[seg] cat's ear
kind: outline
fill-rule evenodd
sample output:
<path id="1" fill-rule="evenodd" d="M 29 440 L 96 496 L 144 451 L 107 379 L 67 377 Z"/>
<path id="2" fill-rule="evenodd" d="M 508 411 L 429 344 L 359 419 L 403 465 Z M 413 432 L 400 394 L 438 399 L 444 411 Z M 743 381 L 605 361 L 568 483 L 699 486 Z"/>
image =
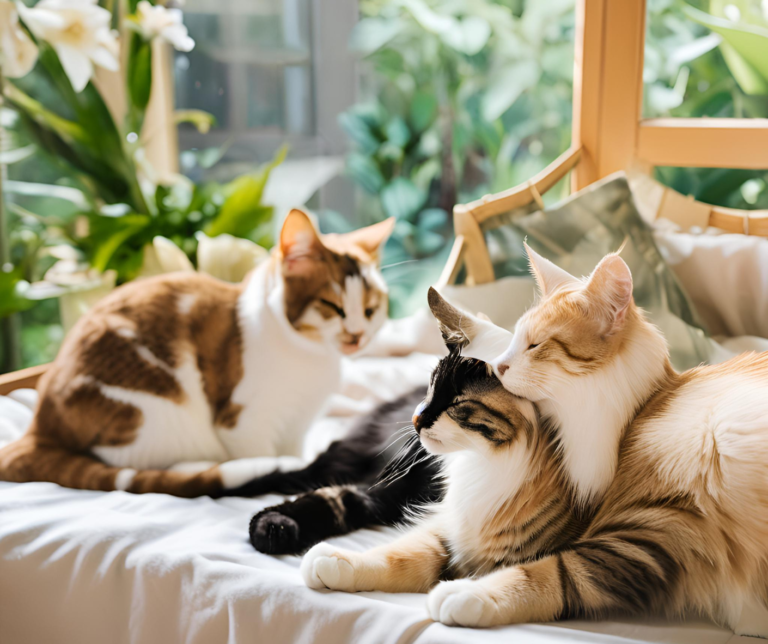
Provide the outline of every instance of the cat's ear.
<path id="1" fill-rule="evenodd" d="M 545 297 L 550 294 L 560 286 L 564 284 L 578 282 L 579 280 L 540 255 L 524 243 L 524 247 L 528 256 L 530 271 L 534 278 L 539 289 L 541 296 Z"/>
<path id="2" fill-rule="evenodd" d="M 308 214 L 299 209 L 292 209 L 284 220 L 280 235 L 280 248 L 282 255 L 285 274 L 300 274 L 310 272 L 316 267 L 317 263 L 323 260 L 323 247 L 316 229 Z"/>
<path id="3" fill-rule="evenodd" d="M 476 319 L 469 314 L 453 306 L 439 294 L 436 289 L 430 287 L 428 293 L 428 302 L 431 312 L 438 322 L 440 330 L 446 345 L 449 349 L 462 348 L 468 345 L 475 336 L 477 330 Z"/>
<path id="4" fill-rule="evenodd" d="M 597 305 L 604 314 L 612 330 L 616 329 L 622 325 L 626 317 L 627 312 L 632 301 L 633 283 L 630 270 L 626 263 L 616 254 L 610 254 L 602 259 L 590 276 L 585 291 L 590 302 Z"/>
<path id="5" fill-rule="evenodd" d="M 475 316 L 454 306 L 445 300 L 434 288 L 429 288 L 428 300 L 430 308 L 434 316 L 438 321 L 442 335 L 449 350 L 461 349 L 462 355 L 490 363 L 503 353 L 508 347 L 513 337 L 511 332 L 496 325 L 485 315 Z"/>
<path id="6" fill-rule="evenodd" d="M 392 217 L 373 225 L 362 228 L 344 235 L 347 241 L 357 246 L 374 259 L 378 259 L 382 248 L 384 244 L 393 232 L 396 220 L 393 216 Z"/>

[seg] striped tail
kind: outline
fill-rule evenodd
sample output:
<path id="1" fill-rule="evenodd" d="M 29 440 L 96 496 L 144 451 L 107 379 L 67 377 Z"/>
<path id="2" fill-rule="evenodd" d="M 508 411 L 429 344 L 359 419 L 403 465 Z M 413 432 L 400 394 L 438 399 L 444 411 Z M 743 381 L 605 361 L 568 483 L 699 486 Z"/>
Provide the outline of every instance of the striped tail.
<path id="1" fill-rule="evenodd" d="M 42 444 L 32 435 L 28 434 L 0 450 L 0 480 L 11 482 L 49 482 L 76 489 L 105 491 L 122 490 L 134 493 L 163 493 L 186 498 L 205 496 L 217 497 L 222 495 L 224 488 L 219 467 L 215 466 L 196 472 L 188 472 L 169 470 L 138 470 L 107 465 L 90 454 L 73 452 L 60 447 Z"/>

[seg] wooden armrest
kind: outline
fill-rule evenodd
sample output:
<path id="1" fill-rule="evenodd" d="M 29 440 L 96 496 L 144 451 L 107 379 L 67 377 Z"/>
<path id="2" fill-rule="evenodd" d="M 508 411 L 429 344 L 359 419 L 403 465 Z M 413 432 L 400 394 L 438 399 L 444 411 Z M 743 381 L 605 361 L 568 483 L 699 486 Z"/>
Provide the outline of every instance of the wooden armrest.
<path id="1" fill-rule="evenodd" d="M 17 389 L 28 388 L 35 388 L 39 379 L 47 370 L 49 365 L 45 364 L 28 368 L 5 374 L 0 375 L 0 395 L 5 395 Z"/>

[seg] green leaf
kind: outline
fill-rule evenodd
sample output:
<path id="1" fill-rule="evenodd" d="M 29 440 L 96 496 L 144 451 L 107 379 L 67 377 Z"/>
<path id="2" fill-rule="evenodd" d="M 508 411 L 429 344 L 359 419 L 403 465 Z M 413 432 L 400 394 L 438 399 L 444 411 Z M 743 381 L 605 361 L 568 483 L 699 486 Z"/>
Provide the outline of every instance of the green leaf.
<path id="1" fill-rule="evenodd" d="M 387 123 L 386 132 L 387 140 L 400 148 L 404 148 L 408 143 L 411 137 L 410 131 L 404 120 L 398 116 L 396 116 Z"/>
<path id="2" fill-rule="evenodd" d="M 78 123 L 63 118 L 46 108 L 38 101 L 29 96 L 18 88 L 13 83 L 7 82 L 5 93 L 6 99 L 22 113 L 40 125 L 52 130 L 64 141 L 71 144 L 76 142 L 86 145 L 89 141 L 89 136 L 85 129 Z"/>
<path id="3" fill-rule="evenodd" d="M 267 164 L 254 173 L 240 177 L 228 185 L 226 189 L 226 198 L 220 209 L 218 216 L 206 227 L 205 231 L 208 236 L 213 237 L 226 233 L 241 237 L 246 237 L 256 228 L 271 220 L 273 213 L 273 207 L 261 204 L 263 193 L 272 170 L 284 160 L 288 149 L 284 146 L 277 153 L 273 161 Z"/>
<path id="4" fill-rule="evenodd" d="M 416 234 L 415 240 L 416 248 L 418 255 L 423 256 L 431 255 L 441 249 L 445 243 L 445 238 L 438 233 L 432 231 L 419 228 Z"/>
<path id="5" fill-rule="evenodd" d="M 378 194 L 385 182 L 384 178 L 381 173 L 377 165 L 371 157 L 358 153 L 352 153 L 347 156 L 346 163 L 346 168 L 347 172 L 353 179 L 356 182 L 368 192 L 372 194 Z"/>
<path id="6" fill-rule="evenodd" d="M 71 187 L 20 181 L 6 181 L 3 186 L 5 191 L 10 194 L 38 197 L 50 197 L 65 200 L 70 202 L 80 209 L 87 209 L 89 205 L 88 201 L 82 191 Z"/>
<path id="7" fill-rule="evenodd" d="M 419 216 L 418 225 L 420 229 L 422 229 L 434 231 L 446 225 L 448 218 L 446 211 L 440 208 L 430 208 L 422 211 Z"/>
<path id="8" fill-rule="evenodd" d="M 79 170 L 85 172 L 95 184 L 100 196 L 108 202 L 128 202 L 135 211 L 146 214 L 150 212 L 141 190 L 132 156 L 124 145 L 124 140 L 99 92 L 93 83 L 89 83 L 79 94 L 74 91 L 54 50 L 45 42 L 39 41 L 39 64 L 37 68 L 56 89 L 62 102 L 76 115 L 76 122 L 87 132 L 87 140 L 81 143 L 66 160 Z M 57 109 L 58 105 L 50 108 Z"/>
<path id="9" fill-rule="evenodd" d="M 178 110 L 174 112 L 174 120 L 176 124 L 185 123 L 189 123 L 195 126 L 198 131 L 203 134 L 207 134 L 216 123 L 215 116 L 202 110 L 194 109 L 188 109 L 186 110 Z"/>
<path id="10" fill-rule="evenodd" d="M 11 165 L 25 160 L 31 157 L 36 152 L 37 148 L 34 144 L 30 144 L 23 147 L 19 147 L 11 149 L 0 150 L 0 165 Z"/>
<path id="11" fill-rule="evenodd" d="M 88 243 L 92 245 L 90 263 L 97 270 L 102 272 L 108 268 L 113 257 L 120 247 L 132 237 L 150 225 L 152 219 L 145 215 L 133 214 L 116 217 L 111 217 L 94 213 L 89 218 L 89 228 Z"/>
<path id="12" fill-rule="evenodd" d="M 433 92 L 417 91 L 412 99 L 410 107 L 410 121 L 415 131 L 419 133 L 423 131 L 432 124 L 437 113 L 437 99 Z"/>
<path id="13" fill-rule="evenodd" d="M 29 309 L 34 305 L 34 301 L 27 299 L 24 295 L 25 289 L 29 287 L 29 284 L 21 278 L 21 269 L 17 267 L 8 272 L 0 269 L 0 319 L 16 313 Z"/>
<path id="14" fill-rule="evenodd" d="M 364 55 L 368 55 L 382 48 L 401 32 L 403 25 L 402 21 L 396 18 L 392 19 L 378 18 L 362 18 L 355 26 L 350 34 L 348 47 L 352 51 Z"/>
<path id="15" fill-rule="evenodd" d="M 461 20 L 455 20 L 453 25 L 441 35 L 442 41 L 455 50 L 470 56 L 472 56 L 480 52 L 486 44 L 491 34 L 491 26 L 485 19 L 475 16 L 470 16 Z"/>
<path id="16" fill-rule="evenodd" d="M 488 121 L 493 121 L 502 116 L 526 90 L 536 85 L 540 77 L 540 70 L 535 61 L 530 60 L 514 61 L 497 72 L 489 79 L 489 85 L 482 99 L 482 115 Z"/>
<path id="17" fill-rule="evenodd" d="M 128 55 L 126 76 L 129 99 L 132 107 L 140 115 L 132 125 L 138 129 L 143 121 L 143 116 L 150 98 L 152 81 L 152 51 L 151 42 L 144 40 L 138 33 L 131 33 L 130 47 Z"/>
<path id="18" fill-rule="evenodd" d="M 362 153 L 367 154 L 372 154 L 377 150 L 381 142 L 379 138 L 373 132 L 369 124 L 370 120 L 360 114 L 351 110 L 339 115 L 338 120 L 340 126 L 352 140 Z"/>
<path id="19" fill-rule="evenodd" d="M 721 50 L 732 74 L 745 93 L 755 95 L 768 94 L 768 29 L 756 25 L 733 22 L 724 18 L 710 15 L 686 4 L 684 11 L 688 17 L 722 36 Z"/>
<path id="20" fill-rule="evenodd" d="M 381 190 L 381 202 L 387 216 L 408 220 L 414 217 L 420 210 L 426 201 L 427 196 L 426 192 L 422 191 L 411 181 L 404 178 L 400 177 L 395 179 Z"/>

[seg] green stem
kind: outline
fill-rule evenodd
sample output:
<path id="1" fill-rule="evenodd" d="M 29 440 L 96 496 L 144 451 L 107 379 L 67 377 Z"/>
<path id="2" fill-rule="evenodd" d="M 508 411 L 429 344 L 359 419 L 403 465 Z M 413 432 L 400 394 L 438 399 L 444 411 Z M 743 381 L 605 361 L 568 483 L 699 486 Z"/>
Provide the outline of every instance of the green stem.
<path id="1" fill-rule="evenodd" d="M 21 364 L 20 327 L 20 320 L 18 315 L 11 315 L 0 319 L 0 342 L 2 346 L 2 355 L 0 361 L 0 372 L 6 372 L 20 368 Z M 10 243 L 4 204 L 3 183 L 6 177 L 6 168 L 4 164 L 0 164 L 0 270 L 3 270 L 6 264 L 10 263 Z M 2 108 L 4 87 L 2 69 L 0 65 L 0 109 Z M 0 124 L 0 151 L 3 150 L 4 130 Z"/>

